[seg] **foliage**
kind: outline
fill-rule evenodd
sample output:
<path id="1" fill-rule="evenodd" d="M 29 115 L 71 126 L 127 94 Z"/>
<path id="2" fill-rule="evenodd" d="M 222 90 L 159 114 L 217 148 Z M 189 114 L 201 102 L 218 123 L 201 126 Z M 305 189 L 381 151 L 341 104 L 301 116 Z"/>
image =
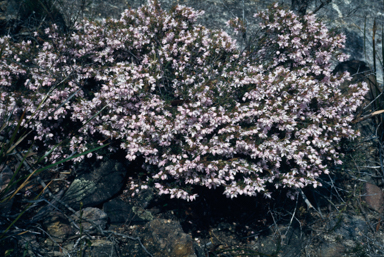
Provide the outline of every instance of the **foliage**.
<path id="1" fill-rule="evenodd" d="M 331 57 L 341 62 L 347 58 L 341 51 L 346 37 L 332 33 L 311 14 L 300 17 L 275 5 L 267 12 L 260 12 L 254 16 L 260 23 L 260 35 L 247 50 L 240 51 L 231 37 L 221 30 L 210 30 L 194 23 L 202 13 L 178 4 L 167 13 L 161 9 L 157 1 L 151 1 L 137 10 L 127 9 L 119 20 L 85 21 L 76 25 L 76 30 L 69 36 L 59 36 L 56 25 L 45 30 L 45 35 L 36 35 L 42 44 L 27 42 L 15 43 L 8 37 L 1 38 L 0 86 L 1 92 L 0 114 L 12 112 L 11 106 L 17 105 L 27 110 L 26 118 L 37 110 L 36 102 L 49 91 L 50 95 L 33 121 L 20 124 L 37 132 L 34 140 L 40 140 L 48 149 L 71 133 L 68 153 L 63 146 L 58 146 L 49 159 L 53 162 L 76 152 L 83 152 L 110 139 L 125 150 L 129 161 L 142 156 L 149 175 L 148 182 L 154 182 L 160 193 L 188 200 L 194 200 L 193 186 L 222 187 L 229 198 L 244 194 L 254 196 L 259 192 L 269 197 L 268 187 L 298 189 L 309 185 L 318 186 L 317 177 L 322 173 L 328 173 L 327 163 L 341 163 L 337 145 L 342 138 L 354 138 L 359 134 L 348 125 L 353 119 L 353 113 L 361 103 L 368 89 L 366 85 L 351 85 L 347 96 L 340 93 L 339 85 L 350 78 L 348 73 L 332 75 L 331 70 Z M 240 21 L 235 19 L 228 22 L 237 32 L 245 29 Z M 111 145 L 108 150 L 115 152 L 119 147 Z M 81 161 L 85 156 L 79 156 L 75 161 Z M 104 158 L 96 153 L 98 159 Z"/>

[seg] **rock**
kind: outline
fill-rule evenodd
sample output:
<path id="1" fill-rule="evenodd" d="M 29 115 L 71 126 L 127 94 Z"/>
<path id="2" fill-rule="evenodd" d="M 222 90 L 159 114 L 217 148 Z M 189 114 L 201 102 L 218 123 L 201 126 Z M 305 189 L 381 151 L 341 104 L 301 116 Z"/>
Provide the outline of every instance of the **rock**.
<path id="1" fill-rule="evenodd" d="M 132 209 L 133 213 L 136 215 L 140 222 L 141 221 L 149 221 L 153 220 L 153 218 L 152 213 L 145 209 L 141 207 L 134 206 Z M 137 220 L 136 218 L 135 220 Z"/>
<path id="2" fill-rule="evenodd" d="M 55 212 L 50 213 L 50 216 L 46 218 L 44 222 L 43 223 L 44 225 L 47 229 L 48 234 L 57 242 L 62 242 L 69 237 L 75 234 L 76 230 L 71 227 L 70 223 L 66 217 L 60 212 L 55 211 Z"/>
<path id="3" fill-rule="evenodd" d="M 0 1 L 0 21 L 6 20 L 6 16 L 5 15 L 7 8 L 8 1 Z"/>
<path id="4" fill-rule="evenodd" d="M 42 248 L 39 241 L 37 240 L 37 236 L 33 234 L 26 233 L 22 235 L 20 235 L 18 244 L 20 248 L 21 247 L 28 245 L 28 248 L 24 250 L 24 252 L 22 256 L 37 256 L 33 253 L 35 249 L 39 249 L 41 255 L 45 254 L 47 252 L 43 249 L 40 248 Z"/>
<path id="5" fill-rule="evenodd" d="M 117 254 L 116 245 L 112 242 L 107 240 L 101 239 L 90 239 L 87 245 L 82 248 L 83 249 L 82 256 L 103 257 L 114 257 L 121 256 Z M 51 252 L 49 256 L 73 256 L 68 253 L 72 253 L 76 257 L 79 252 L 79 244 L 75 246 L 75 242 L 71 241 L 72 242 L 66 242 L 62 245 L 62 249 L 56 249 L 62 251 L 55 251 Z M 124 257 L 128 255 L 123 255 Z"/>
<path id="6" fill-rule="evenodd" d="M 367 204 L 369 208 L 370 208 L 380 213 L 382 213 L 384 209 L 384 199 L 382 190 L 377 186 L 373 184 L 369 183 L 365 183 L 364 188 L 364 193 L 363 198 Z"/>
<path id="7" fill-rule="evenodd" d="M 116 247 L 114 243 L 110 241 L 106 240 L 103 240 L 97 239 L 95 240 L 91 240 L 91 245 L 88 250 L 87 248 L 85 251 L 85 256 L 104 257 L 115 257 L 119 256 L 116 251 Z"/>
<path id="8" fill-rule="evenodd" d="M 319 252 L 321 257 L 336 256 L 343 256 L 346 250 L 345 246 L 339 243 L 323 243 L 320 248 L 320 250 Z"/>
<path id="9" fill-rule="evenodd" d="M 145 232 L 143 240 L 144 245 L 150 253 L 152 253 L 154 257 L 195 257 L 192 238 L 191 236 L 183 232 L 181 226 L 178 222 L 171 220 L 160 219 L 156 219 L 149 222 L 144 228 Z"/>
<path id="10" fill-rule="evenodd" d="M 141 224 L 144 222 L 153 220 L 153 217 L 151 213 L 143 208 L 138 206 L 134 206 L 120 199 L 116 198 L 106 202 L 103 206 L 103 211 L 108 214 L 110 224 L 120 224 L 124 223 L 135 224 Z"/>
<path id="11" fill-rule="evenodd" d="M 80 202 L 82 202 L 84 207 L 94 207 L 109 200 L 119 192 L 123 188 L 126 174 L 126 170 L 122 163 L 111 160 L 110 159 L 109 161 L 103 162 L 97 167 L 87 167 L 85 173 L 80 175 L 74 180 L 69 188 L 65 193 L 62 200 L 75 210 L 79 210 Z"/>
<path id="12" fill-rule="evenodd" d="M 9 193 L 14 187 L 10 188 L 11 189 L 6 192 L 4 191 L 10 182 L 13 175 L 14 174 L 12 170 L 6 165 L 0 165 L 0 193 L 5 193 L 4 198 L 8 192 Z M 10 199 L 4 202 L 0 203 L 0 213 L 3 214 L 8 214 L 11 210 L 13 203 L 13 198 Z M 1 222 L 0 224 L 1 226 Z"/>
<path id="13" fill-rule="evenodd" d="M 14 0 L 2 0 L 4 1 L 0 1 L 0 20 L 1 22 L 5 21 L 6 22 L 8 21 L 17 19 L 18 13 L 17 2 Z"/>
<path id="14" fill-rule="evenodd" d="M 284 254 L 285 255 L 281 255 L 285 257 L 292 256 L 300 256 L 300 254 L 305 244 L 305 237 L 298 228 L 289 227 L 280 225 L 279 228 L 281 235 L 281 250 Z"/>
<path id="15" fill-rule="evenodd" d="M 129 220 L 132 216 L 132 208 L 133 206 L 117 198 L 116 198 L 104 203 L 103 207 L 103 211 L 108 215 L 109 221 L 112 224 L 119 224 L 128 222 Z"/>
<path id="16" fill-rule="evenodd" d="M 350 55 L 351 59 L 363 60 L 368 62 L 373 67 L 373 50 L 372 43 L 366 43 L 368 42 L 372 42 L 373 28 L 374 20 L 378 18 L 380 12 L 374 10 L 382 10 L 382 2 L 374 0 L 372 1 L 357 1 L 341 0 L 339 1 L 334 1 L 325 8 L 323 8 L 317 13 L 320 18 L 325 21 L 329 27 L 345 34 L 347 38 L 345 52 Z M 376 38 L 381 38 L 381 32 L 379 35 L 379 30 L 381 30 L 381 25 L 377 26 Z M 382 78 L 382 72 L 381 68 L 378 68 L 378 78 Z M 376 44 L 376 51 L 381 51 L 381 43 Z M 364 53 L 364 36 L 366 37 L 365 44 L 366 50 L 365 48 L 366 56 Z M 353 11 L 354 15 L 347 15 Z M 377 52 L 376 55 L 380 55 Z"/>
<path id="17" fill-rule="evenodd" d="M 90 233 L 95 233 L 99 231 L 98 227 L 104 230 L 107 226 L 108 217 L 106 213 L 101 210 L 97 208 L 88 207 L 82 210 L 82 216 L 80 213 L 81 211 L 78 211 L 74 214 L 71 217 L 79 228 L 82 227 L 83 231 L 92 234 Z M 82 218 L 81 223 L 80 221 L 80 217 Z M 88 221 L 88 220 L 93 222 L 94 223 L 88 222 Z"/>
<path id="18" fill-rule="evenodd" d="M 343 241 L 352 240 L 358 241 L 364 239 L 364 237 L 368 232 L 369 228 L 364 218 L 360 216 L 352 216 L 344 214 L 340 217 L 337 216 L 327 224 L 327 228 L 329 232 Z"/>
<path id="19" fill-rule="evenodd" d="M 149 189 L 141 190 L 140 189 L 140 193 L 137 196 L 135 200 L 135 205 L 143 208 L 147 208 L 150 202 L 154 197 L 155 192 L 154 192 L 153 188 L 147 188 Z"/>
<path id="20" fill-rule="evenodd" d="M 279 252 L 278 251 L 280 246 L 281 239 L 273 234 L 268 236 L 258 238 L 255 243 L 252 244 L 252 248 L 256 251 L 263 254 L 261 256 L 265 255 L 276 256 L 275 254 Z M 295 249 L 300 251 L 301 248 L 300 248 Z M 294 255 L 289 255 L 289 254 L 286 256 L 296 256 Z M 278 256 L 280 257 L 280 255 L 276 255 Z M 286 248 L 288 248 L 287 245 Z"/>

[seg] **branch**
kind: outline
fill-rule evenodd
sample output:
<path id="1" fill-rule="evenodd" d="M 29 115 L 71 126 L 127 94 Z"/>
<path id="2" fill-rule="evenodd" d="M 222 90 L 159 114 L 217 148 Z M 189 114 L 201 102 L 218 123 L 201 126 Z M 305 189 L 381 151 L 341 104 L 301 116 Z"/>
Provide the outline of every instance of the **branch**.
<path id="1" fill-rule="evenodd" d="M 376 111 L 371 113 L 367 115 L 356 119 L 352 121 L 352 124 L 355 124 L 362 121 L 373 117 L 380 114 L 384 113 L 384 110 L 378 110 L 380 111 Z"/>

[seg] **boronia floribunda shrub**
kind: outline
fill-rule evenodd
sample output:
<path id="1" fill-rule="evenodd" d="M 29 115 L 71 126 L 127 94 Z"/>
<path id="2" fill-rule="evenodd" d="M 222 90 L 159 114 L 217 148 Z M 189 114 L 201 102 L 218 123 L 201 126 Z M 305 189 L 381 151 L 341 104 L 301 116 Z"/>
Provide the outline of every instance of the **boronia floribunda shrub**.
<path id="1" fill-rule="evenodd" d="M 144 167 L 151 176 L 147 179 L 157 187 L 160 194 L 168 194 L 172 197 L 193 200 L 198 196 L 192 190 L 194 185 L 212 188 L 222 187 L 229 198 L 244 195 L 255 196 L 258 192 L 270 197 L 269 187 L 298 189 L 311 185 L 315 187 L 320 183 L 315 179 L 322 173 L 328 173 L 327 163 L 341 164 L 338 144 L 342 138 L 354 138 L 359 135 L 349 125 L 353 118 L 353 113 L 361 103 L 368 89 L 366 85 L 350 85 L 349 95 L 342 95 L 338 86 L 350 77 L 348 73 L 331 75 L 331 59 L 342 61 L 348 58 L 340 51 L 344 47 L 345 37 L 331 32 L 311 14 L 301 17 L 276 5 L 267 12 L 260 12 L 254 16 L 260 23 L 260 36 L 251 47 L 242 51 L 236 47 L 236 41 L 223 31 L 210 30 L 195 24 L 196 18 L 204 13 L 184 6 L 176 6 L 166 13 L 155 0 L 136 10 L 126 10 L 119 20 L 112 19 L 95 22 L 86 20 L 76 26 L 75 32 L 67 36 L 59 36 L 55 26 L 45 30 L 45 35 L 36 35 L 36 43 L 32 41 L 15 43 L 8 37 L 1 38 L 0 86 L 1 92 L 0 114 L 11 112 L 15 104 L 30 115 L 37 109 L 37 103 L 49 93 L 42 109 L 30 122 L 22 125 L 35 131 L 35 140 L 42 141 L 48 149 L 72 132 L 68 150 L 64 146 L 58 147 L 50 162 L 77 152 L 83 152 L 107 139 L 118 142 L 130 161 L 141 155 L 145 161 Z M 237 31 L 244 31 L 241 21 L 237 19 L 227 22 Z M 117 151 L 116 147 L 109 147 L 110 152 Z"/>

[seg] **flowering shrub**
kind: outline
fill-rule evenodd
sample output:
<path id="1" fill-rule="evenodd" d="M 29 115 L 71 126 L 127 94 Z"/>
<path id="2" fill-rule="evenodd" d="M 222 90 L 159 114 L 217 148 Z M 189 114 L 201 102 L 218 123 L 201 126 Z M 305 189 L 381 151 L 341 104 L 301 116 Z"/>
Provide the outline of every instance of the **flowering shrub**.
<path id="1" fill-rule="evenodd" d="M 48 96 L 41 111 L 23 126 L 36 131 L 35 139 L 42 142 L 49 148 L 72 132 L 78 132 L 70 138 L 69 151 L 63 146 L 57 148 L 50 161 L 78 152 L 82 152 L 109 139 L 118 142 L 130 161 L 141 155 L 145 161 L 144 167 L 160 194 L 168 194 L 173 197 L 194 201 L 193 185 L 211 188 L 223 187 L 225 196 L 232 197 L 243 195 L 255 196 L 259 192 L 269 197 L 268 184 L 279 188 L 301 188 L 309 185 L 318 186 L 316 179 L 321 173 L 328 173 L 326 162 L 341 163 L 337 146 L 342 138 L 354 138 L 358 135 L 349 124 L 368 89 L 366 85 L 350 85 L 349 95 L 341 95 L 339 85 L 350 78 L 348 73 L 331 75 L 331 57 L 343 62 L 347 57 L 339 51 L 344 47 L 345 36 L 331 34 L 312 14 L 300 17 L 275 5 L 269 12 L 260 12 L 254 16 L 259 19 L 262 36 L 248 50 L 240 51 L 235 42 L 226 32 L 210 30 L 193 22 L 203 13 L 184 6 L 176 6 L 168 13 L 162 10 L 157 2 L 150 0 L 147 5 L 135 10 L 126 10 L 119 20 L 111 19 L 99 22 L 83 21 L 70 36 L 59 36 L 55 26 L 45 30 L 45 35 L 35 35 L 43 44 L 29 42 L 13 43 L 9 37 L 1 38 L 0 86 L 1 91 L 0 115 L 13 111 L 14 104 L 26 109 L 30 116 L 37 108 L 36 103 Z M 227 22 L 237 31 L 246 30 L 237 19 Z M 109 151 L 114 152 L 118 148 L 110 146 Z"/>

